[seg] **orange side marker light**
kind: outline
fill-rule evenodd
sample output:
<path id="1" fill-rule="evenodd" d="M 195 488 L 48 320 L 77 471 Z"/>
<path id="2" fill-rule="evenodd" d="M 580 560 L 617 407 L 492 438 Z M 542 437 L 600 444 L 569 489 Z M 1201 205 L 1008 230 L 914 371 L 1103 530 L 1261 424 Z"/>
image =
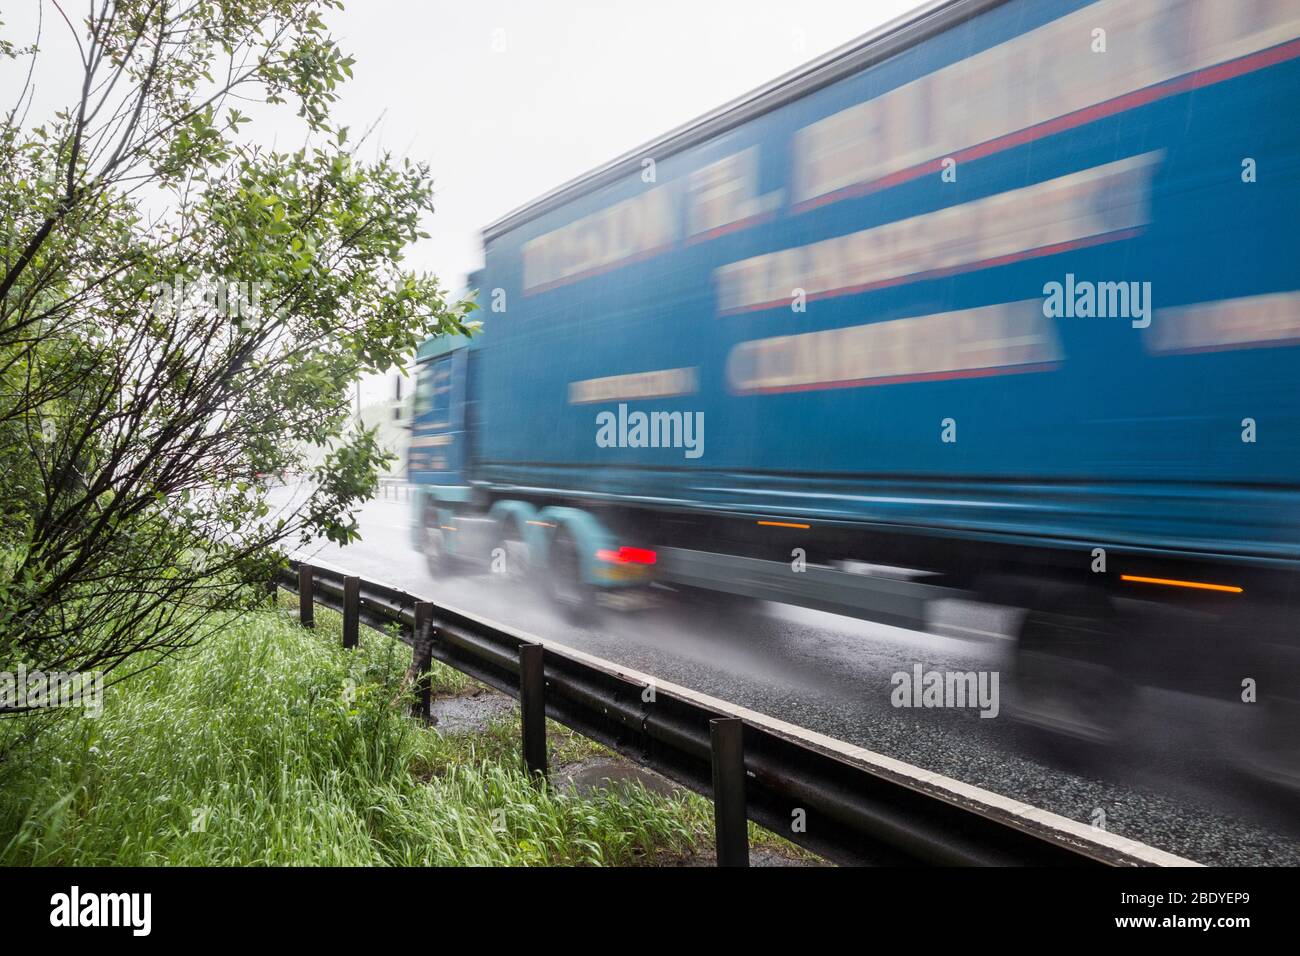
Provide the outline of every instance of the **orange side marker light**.
<path id="1" fill-rule="evenodd" d="M 1244 593 L 1243 588 L 1235 586 L 1182 580 L 1149 577 L 1121 574 L 1121 580 L 1130 582 L 1162 585 L 1229 593 Z"/>

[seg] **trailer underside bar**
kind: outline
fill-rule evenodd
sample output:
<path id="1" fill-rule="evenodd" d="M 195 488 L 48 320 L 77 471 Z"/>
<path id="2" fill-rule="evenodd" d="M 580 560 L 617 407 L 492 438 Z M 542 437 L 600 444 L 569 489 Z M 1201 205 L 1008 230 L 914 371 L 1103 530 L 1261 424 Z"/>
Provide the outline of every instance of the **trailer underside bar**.
<path id="1" fill-rule="evenodd" d="M 660 581 L 702 588 L 760 600 L 770 600 L 915 629 L 923 629 L 927 620 L 927 605 L 933 600 L 971 597 L 967 592 L 952 588 L 813 565 L 796 571 L 797 563 L 674 548 L 658 548 Z"/>

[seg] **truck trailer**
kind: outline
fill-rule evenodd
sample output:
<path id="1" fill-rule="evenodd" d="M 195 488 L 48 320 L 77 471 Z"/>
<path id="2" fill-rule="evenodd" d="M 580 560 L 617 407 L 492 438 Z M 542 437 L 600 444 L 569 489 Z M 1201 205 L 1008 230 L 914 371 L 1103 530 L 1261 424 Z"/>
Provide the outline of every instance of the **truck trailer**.
<path id="1" fill-rule="evenodd" d="M 1229 702 L 1258 687 L 1256 739 L 1269 774 L 1295 780 L 1300 673 L 1296 620 L 1300 527 L 1300 0 L 943 0 L 926 6 L 518 208 L 484 229 L 484 267 L 471 277 L 484 318 L 480 335 L 432 339 L 420 349 L 409 459 L 415 540 L 436 576 L 506 569 L 521 587 L 538 584 L 575 620 L 590 619 L 614 596 L 654 590 L 790 603 L 923 629 L 935 601 L 954 596 L 1024 609 L 1016 635 L 1017 716 L 1048 734 L 1103 743 L 1120 734 L 1135 686 L 1166 681 Z"/>

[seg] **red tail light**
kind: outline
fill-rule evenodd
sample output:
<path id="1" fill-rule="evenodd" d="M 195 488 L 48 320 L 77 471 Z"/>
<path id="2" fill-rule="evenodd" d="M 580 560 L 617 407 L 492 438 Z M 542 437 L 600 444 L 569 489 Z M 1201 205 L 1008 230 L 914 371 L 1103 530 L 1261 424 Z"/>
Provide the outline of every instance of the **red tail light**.
<path id="1" fill-rule="evenodd" d="M 620 547 L 616 550 L 603 549 L 596 552 L 596 556 L 599 560 L 611 563 L 652 565 L 656 563 L 657 557 L 655 551 L 650 549 L 631 547 Z"/>

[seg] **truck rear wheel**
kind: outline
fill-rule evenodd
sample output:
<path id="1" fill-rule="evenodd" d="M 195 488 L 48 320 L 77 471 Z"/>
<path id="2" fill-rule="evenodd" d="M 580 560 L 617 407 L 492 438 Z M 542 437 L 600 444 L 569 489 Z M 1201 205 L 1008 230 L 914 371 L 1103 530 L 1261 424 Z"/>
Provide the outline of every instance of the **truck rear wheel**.
<path id="1" fill-rule="evenodd" d="M 576 539 L 564 526 L 556 529 L 550 544 L 546 577 L 550 598 L 567 621 L 576 625 L 592 624 L 598 614 L 596 588 L 585 580 Z"/>
<path id="2" fill-rule="evenodd" d="M 1124 639 L 1122 621 L 1106 593 L 1084 587 L 1054 587 L 1038 592 L 1022 623 L 1015 653 L 1012 700 L 1008 709 L 1014 720 L 1028 729 L 1034 743 L 1049 751 L 1053 757 L 1070 762 L 1090 762 L 1122 739 L 1133 705 L 1135 689 L 1122 665 L 1120 647 Z"/>
<path id="3" fill-rule="evenodd" d="M 1300 648 L 1290 639 L 1294 629 L 1294 616 L 1289 606 L 1279 605 L 1255 613 L 1247 640 L 1253 640 L 1255 653 L 1250 666 L 1241 668 L 1233 675 L 1232 690 L 1235 706 L 1246 707 L 1248 716 L 1241 728 L 1244 733 L 1235 749 L 1244 756 L 1245 769 L 1268 786 L 1279 789 L 1291 800 L 1300 793 Z M 1255 677 L 1255 696 L 1250 704 L 1245 702 L 1243 677 Z"/>

